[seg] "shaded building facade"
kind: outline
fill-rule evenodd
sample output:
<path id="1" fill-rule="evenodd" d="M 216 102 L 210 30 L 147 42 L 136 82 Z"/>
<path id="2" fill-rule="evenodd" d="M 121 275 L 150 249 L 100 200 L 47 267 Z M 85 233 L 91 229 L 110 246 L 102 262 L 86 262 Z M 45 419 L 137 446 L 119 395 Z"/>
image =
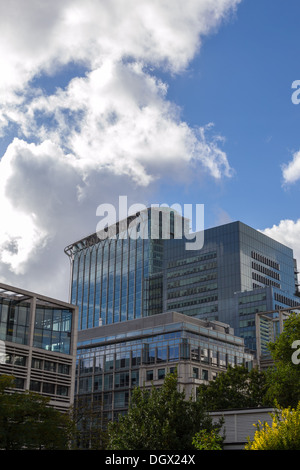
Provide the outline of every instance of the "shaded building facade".
<path id="1" fill-rule="evenodd" d="M 233 366 L 243 364 L 250 369 L 253 364 L 253 356 L 245 350 L 243 339 L 235 336 L 233 331 L 228 325 L 218 322 L 208 322 L 175 312 L 168 312 L 143 318 L 80 331 L 78 335 L 78 345 L 77 384 L 76 395 L 79 399 L 88 401 L 101 416 L 104 421 L 116 419 L 118 415 L 126 413 L 133 388 L 138 387 L 162 386 L 166 374 L 177 371 L 179 388 L 189 397 L 196 398 L 197 388 L 200 384 L 207 383 L 215 378 L 217 374 L 226 370 L 229 364 Z"/>
<path id="2" fill-rule="evenodd" d="M 76 364 L 78 307 L 67 303 L 21 289 L 0 283 L 0 374 L 11 375 L 15 378 L 14 390 L 20 392 L 29 390 L 37 392 L 50 398 L 50 405 L 62 411 L 67 410 L 74 401 L 75 373 Z"/>

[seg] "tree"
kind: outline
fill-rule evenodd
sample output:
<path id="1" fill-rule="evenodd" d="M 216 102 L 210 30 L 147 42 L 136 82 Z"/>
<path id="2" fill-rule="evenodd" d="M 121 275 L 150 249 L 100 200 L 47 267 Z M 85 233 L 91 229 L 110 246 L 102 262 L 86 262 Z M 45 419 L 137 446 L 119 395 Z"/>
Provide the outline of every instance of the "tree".
<path id="1" fill-rule="evenodd" d="M 266 374 L 256 369 L 249 371 L 244 365 L 232 367 L 230 365 L 227 370 L 216 377 L 216 379 L 208 384 L 201 384 L 198 389 L 198 399 L 208 411 L 215 411 L 236 408 L 247 408 L 265 406 L 266 402 L 265 398 L 267 386 Z"/>
<path id="2" fill-rule="evenodd" d="M 203 409 L 199 402 L 195 402 L 191 399 L 186 400 L 184 392 L 178 391 L 177 378 L 177 373 L 166 375 L 164 383 L 160 389 L 154 386 L 149 390 L 138 388 L 134 389 L 128 413 L 120 417 L 118 422 L 109 423 L 108 430 L 108 449 L 113 450 L 185 450 L 194 449 L 192 442 L 194 434 L 203 428 L 209 431 L 215 429 L 220 431 L 221 423 L 213 424 L 211 418 Z"/>
<path id="3" fill-rule="evenodd" d="M 274 342 L 269 343 L 268 347 L 271 353 L 274 363 L 274 367 L 269 369 L 267 373 L 268 389 L 266 397 L 271 402 L 277 401 L 281 407 L 297 406 L 300 399 L 300 364 L 292 360 L 293 355 L 296 351 L 293 348 L 293 343 L 300 340 L 300 316 L 293 312 L 284 323 L 284 327 L 282 332 Z"/>
<path id="4" fill-rule="evenodd" d="M 12 376 L 0 376 L 0 449 L 10 450 L 27 449 L 68 449 L 74 432 L 74 427 L 72 421 L 67 413 L 62 413 L 49 406 L 49 399 L 36 393 L 30 392 L 18 393 L 9 391 L 13 387 L 14 379 Z"/>
<path id="5" fill-rule="evenodd" d="M 78 396 L 73 407 L 72 417 L 77 430 L 73 440 L 72 449 L 83 449 L 102 450 L 106 448 L 107 432 L 105 429 L 105 424 L 107 427 L 107 422 L 101 415 L 101 405 L 95 406 L 88 398 Z"/>
<path id="6" fill-rule="evenodd" d="M 272 420 L 272 424 L 271 426 L 267 423 L 258 422 L 256 431 L 252 441 L 249 439 L 245 447 L 246 450 L 300 450 L 300 401 L 296 409 L 287 408 L 283 409 L 283 408 L 276 410 L 276 412 L 271 414 Z"/>

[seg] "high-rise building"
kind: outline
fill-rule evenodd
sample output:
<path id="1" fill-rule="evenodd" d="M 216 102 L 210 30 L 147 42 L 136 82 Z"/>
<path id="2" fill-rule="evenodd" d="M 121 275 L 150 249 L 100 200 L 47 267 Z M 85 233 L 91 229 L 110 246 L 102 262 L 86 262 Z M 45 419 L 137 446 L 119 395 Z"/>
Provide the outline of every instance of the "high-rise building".
<path id="1" fill-rule="evenodd" d="M 255 313 L 271 310 L 278 307 L 299 305 L 296 266 L 291 249 L 240 222 L 236 222 L 205 230 L 197 239 L 204 242 L 191 245 L 191 237 L 187 233 L 188 221 L 172 210 L 148 209 L 71 244 L 64 250 L 71 260 L 71 281 L 70 302 L 79 307 L 76 396 L 88 401 L 106 419 L 115 419 L 118 414 L 126 412 L 132 389 L 136 386 L 160 385 L 165 374 L 177 368 L 179 376 L 179 386 L 195 396 L 199 383 L 207 383 L 231 364 L 253 364 L 256 347 Z"/>
<path id="2" fill-rule="evenodd" d="M 176 237 L 176 226 L 186 227 L 186 221 L 171 210 L 162 212 L 158 218 L 151 213 L 147 220 L 147 236 L 143 236 L 138 230 L 141 218 L 140 213 L 125 220 L 102 232 L 93 234 L 68 246 L 65 250 L 71 261 L 71 289 L 70 302 L 79 306 L 79 331 L 106 325 L 147 317 L 172 310 L 201 319 L 216 320 L 227 324 L 234 329 L 236 335 L 244 338 L 246 347 L 252 350 L 256 350 L 255 316 L 257 312 L 268 311 L 280 307 L 300 305 L 300 298 L 296 295 L 298 291 L 295 259 L 291 249 L 256 230 L 240 222 L 235 222 L 205 230 L 203 247 L 186 250 L 186 236 Z M 162 218 L 169 215 L 169 231 L 164 235 L 166 219 Z M 130 236 L 129 230 L 134 230 L 134 236 Z"/>

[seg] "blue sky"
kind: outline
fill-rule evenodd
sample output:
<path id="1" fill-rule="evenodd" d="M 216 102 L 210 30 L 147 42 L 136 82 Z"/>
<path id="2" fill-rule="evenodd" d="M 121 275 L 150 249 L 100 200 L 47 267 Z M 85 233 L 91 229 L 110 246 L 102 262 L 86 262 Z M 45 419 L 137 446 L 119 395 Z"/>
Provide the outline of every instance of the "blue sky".
<path id="1" fill-rule="evenodd" d="M 68 289 L 69 265 L 63 250 L 66 245 L 95 231 L 97 223 L 96 210 L 101 203 L 117 204 L 119 195 L 128 195 L 129 203 L 205 204 L 205 227 L 240 220 L 289 245 L 299 260 L 300 219 L 298 205 L 300 185 L 300 106 L 292 103 L 292 83 L 300 78 L 300 69 L 298 57 L 300 4 L 298 0 L 131 0 L 125 3 L 120 0 L 58 1 L 39 5 L 33 0 L 14 0 L 0 7 L 0 103 L 0 204 L 2 215 L 0 231 L 0 281 L 66 299 Z"/>
<path id="2" fill-rule="evenodd" d="M 170 81 L 169 97 L 182 106 L 183 118 L 192 125 L 200 125 L 212 121 L 215 125 L 214 130 L 224 136 L 223 148 L 234 171 L 233 177 L 214 186 L 209 181 L 197 189 L 197 184 L 192 187 L 194 201 L 205 202 L 206 225 L 215 225 L 215 211 L 218 207 L 225 211 L 232 220 L 241 220 L 256 228 L 263 229 L 279 223 L 281 219 L 299 219 L 299 183 L 287 186 L 283 184 L 282 165 L 289 163 L 294 152 L 299 150 L 300 106 L 295 106 L 291 100 L 291 85 L 300 75 L 297 45 L 300 39 L 299 23 L 300 5 L 296 0 L 285 2 L 281 0 L 245 0 L 239 5 L 235 18 L 221 27 L 217 33 L 207 38 L 201 51 L 189 68 L 187 73 Z"/>

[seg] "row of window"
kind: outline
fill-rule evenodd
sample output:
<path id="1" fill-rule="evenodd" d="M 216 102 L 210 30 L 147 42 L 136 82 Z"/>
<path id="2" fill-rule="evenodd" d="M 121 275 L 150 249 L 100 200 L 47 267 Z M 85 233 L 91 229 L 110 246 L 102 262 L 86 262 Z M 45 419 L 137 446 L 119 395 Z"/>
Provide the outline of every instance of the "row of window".
<path id="1" fill-rule="evenodd" d="M 178 280 L 171 282 L 170 281 L 167 285 L 168 289 L 178 287 L 189 285 L 197 283 L 206 281 L 215 280 L 217 277 L 217 273 L 213 273 L 208 275 L 200 276 L 196 276 L 185 279 Z"/>
<path id="2" fill-rule="evenodd" d="M 186 289 L 168 293 L 168 299 L 170 299 L 185 296 L 192 295 L 217 289 L 219 284 L 215 283 L 211 283 L 204 286 L 199 287 L 189 288 Z"/>
<path id="3" fill-rule="evenodd" d="M 274 271 L 259 264 L 255 262 L 252 262 L 252 268 L 264 274 L 277 280 L 280 280 L 280 274 Z"/>
<path id="4" fill-rule="evenodd" d="M 30 383 L 30 391 L 33 391 L 38 393 L 42 393 L 67 397 L 69 394 L 69 387 L 62 385 L 45 382 L 40 381 L 36 380 L 31 380 Z"/>
<path id="5" fill-rule="evenodd" d="M 56 373 L 68 375 L 70 374 L 70 366 L 66 364 L 59 363 L 52 361 L 45 360 L 33 358 L 32 361 L 32 368 L 42 370 L 53 372 L 58 372 Z"/>
<path id="6" fill-rule="evenodd" d="M 253 279 L 261 283 L 266 285 L 275 287 L 280 289 L 280 284 L 276 282 L 258 274 L 253 272 L 252 275 L 252 279 Z"/>
<path id="7" fill-rule="evenodd" d="M 256 260 L 273 268 L 277 270 L 280 270 L 280 264 L 266 257 L 261 255 L 254 251 L 251 251 L 251 257 Z"/>
<path id="8" fill-rule="evenodd" d="M 57 372 L 57 373 L 66 375 L 70 375 L 70 366 L 66 364 L 63 364 L 51 361 L 33 358 L 32 361 L 32 368 L 37 369 L 53 372 Z M 27 357 L 25 356 L 19 355 L 11 353 L 7 353 L 4 358 L 3 363 L 16 366 L 21 366 L 26 367 Z"/>
<path id="9" fill-rule="evenodd" d="M 187 264 L 193 263 L 211 259 L 216 258 L 217 255 L 216 252 L 210 252 L 212 253 L 207 253 L 202 255 L 198 255 L 191 257 L 187 257 L 183 259 L 178 260 L 169 262 L 168 264 L 168 268 L 176 267 L 177 266 L 181 266 Z"/>
<path id="10" fill-rule="evenodd" d="M 211 263 L 207 263 L 191 267 L 187 267 L 183 269 L 178 270 L 169 272 L 167 274 L 167 279 L 170 279 L 175 278 L 181 276 L 189 276 L 189 275 L 208 270 L 217 268 L 217 263 L 215 262 L 209 262 Z"/>
<path id="11" fill-rule="evenodd" d="M 195 299 L 193 299 L 186 301 L 171 303 L 168 304 L 167 309 L 170 310 L 175 310 L 177 309 L 200 304 L 205 303 L 216 301 L 218 300 L 218 296 L 216 295 L 209 295 L 211 296 L 206 296 Z M 215 309 L 214 311 L 218 311 L 218 306 L 216 305 L 211 307 Z"/>
<path id="12" fill-rule="evenodd" d="M 139 385 L 139 371 L 127 371 L 125 372 L 112 374 L 97 375 L 85 377 L 80 377 L 76 383 L 77 393 L 81 394 L 98 392 L 112 390 L 112 389 L 133 388 Z"/>
<path id="13" fill-rule="evenodd" d="M 238 312 L 240 316 L 243 315 L 253 314 L 261 312 L 266 311 L 267 308 L 265 304 L 264 305 L 252 306 L 251 307 L 239 308 L 239 312 Z"/>
<path id="14" fill-rule="evenodd" d="M 279 294 L 275 292 L 275 300 L 283 304 L 293 307 L 299 306 L 300 304 L 300 302 L 298 302 L 287 297 L 281 294 Z"/>
<path id="15" fill-rule="evenodd" d="M 10 353 L 7 353 L 4 358 L 3 357 L 1 363 L 17 366 L 26 366 L 26 356 L 19 355 Z"/>
<path id="16" fill-rule="evenodd" d="M 165 368 L 160 368 L 162 369 L 152 370 L 147 370 L 146 373 L 146 381 L 163 380 L 165 377 L 167 372 Z M 205 380 L 208 381 L 209 373 L 209 371 L 205 369 L 200 369 L 197 367 L 193 367 L 192 370 L 192 378 Z M 174 368 L 169 368 L 169 373 L 174 373 L 176 368 L 172 367 Z M 215 372 L 214 377 L 217 376 Z"/>

